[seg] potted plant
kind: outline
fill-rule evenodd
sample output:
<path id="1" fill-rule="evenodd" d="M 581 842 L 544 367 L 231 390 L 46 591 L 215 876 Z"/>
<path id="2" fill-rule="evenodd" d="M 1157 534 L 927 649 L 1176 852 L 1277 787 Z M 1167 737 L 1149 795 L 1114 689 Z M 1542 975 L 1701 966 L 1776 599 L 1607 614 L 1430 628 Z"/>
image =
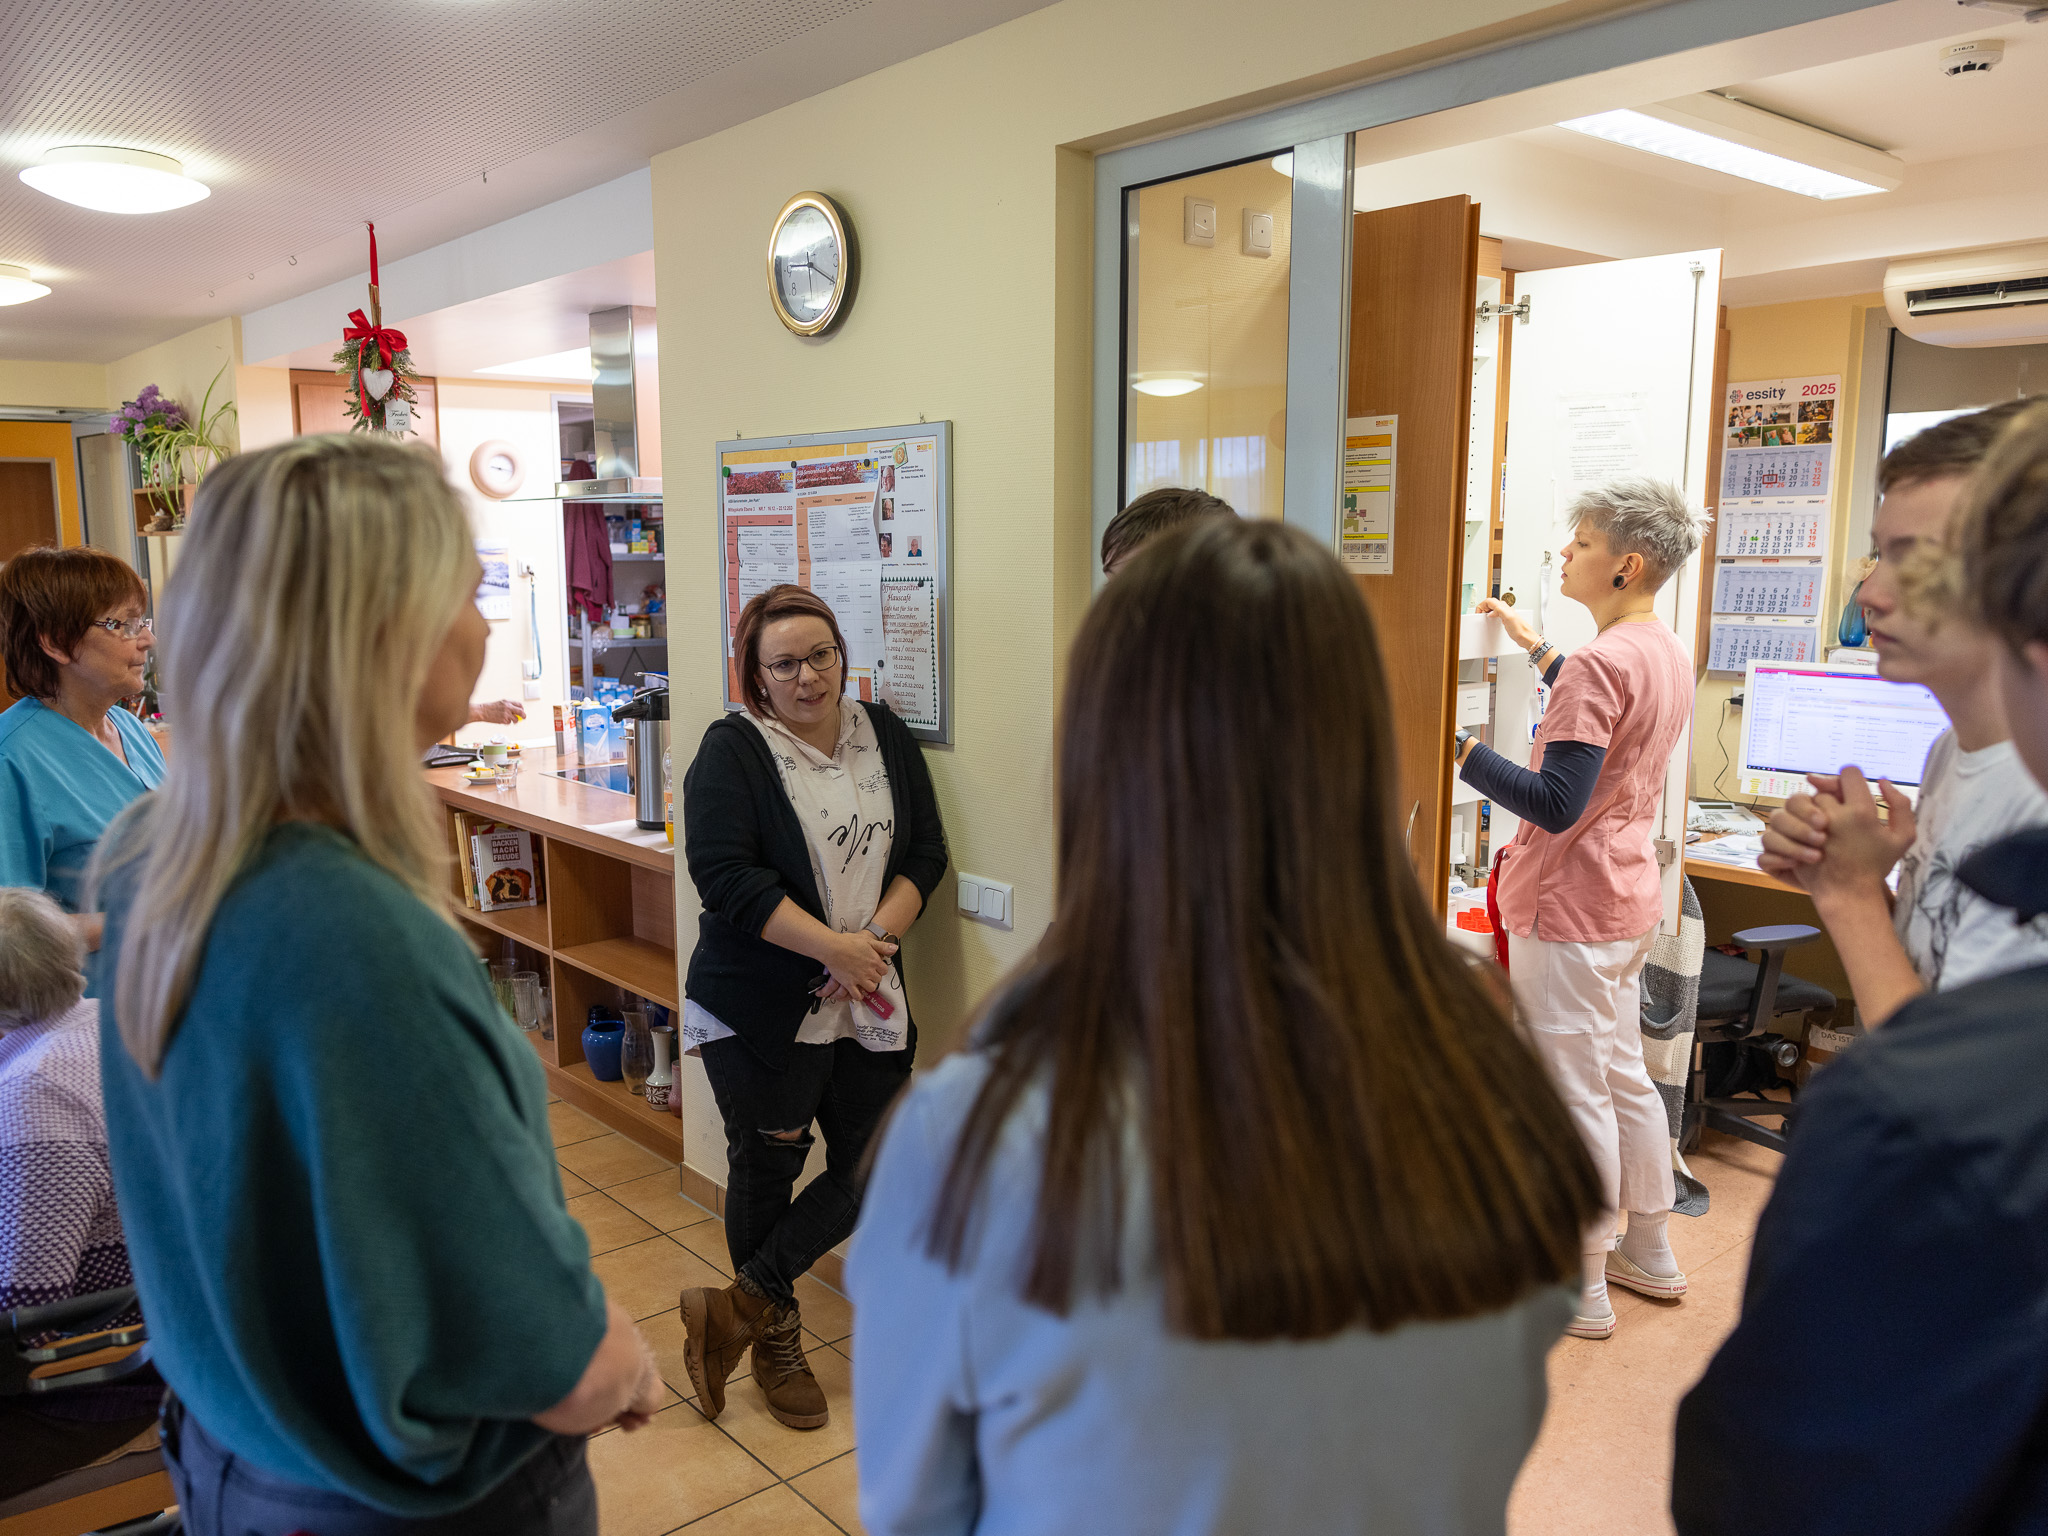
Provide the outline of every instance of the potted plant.
<path id="1" fill-rule="evenodd" d="M 181 525 L 190 495 L 213 465 L 232 450 L 221 435 L 229 418 L 237 414 L 232 399 L 214 408 L 211 395 L 226 370 L 225 364 L 207 388 L 197 415 L 188 414 L 181 405 L 163 396 L 155 384 L 150 384 L 117 414 L 118 435 L 135 445 L 141 460 L 148 502 L 154 513 L 144 532 L 173 532 Z"/>

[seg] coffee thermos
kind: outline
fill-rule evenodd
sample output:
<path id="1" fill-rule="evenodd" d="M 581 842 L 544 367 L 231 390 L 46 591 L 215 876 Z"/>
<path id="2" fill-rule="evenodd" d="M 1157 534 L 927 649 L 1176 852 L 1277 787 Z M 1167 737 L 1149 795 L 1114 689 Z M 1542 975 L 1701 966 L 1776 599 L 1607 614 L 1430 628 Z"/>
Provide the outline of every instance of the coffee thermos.
<path id="1" fill-rule="evenodd" d="M 663 768 L 670 745 L 669 689 L 664 684 L 638 690 L 632 699 L 611 711 L 614 719 L 628 724 L 627 760 L 630 790 L 634 797 L 636 825 L 643 830 L 663 830 L 665 823 Z"/>

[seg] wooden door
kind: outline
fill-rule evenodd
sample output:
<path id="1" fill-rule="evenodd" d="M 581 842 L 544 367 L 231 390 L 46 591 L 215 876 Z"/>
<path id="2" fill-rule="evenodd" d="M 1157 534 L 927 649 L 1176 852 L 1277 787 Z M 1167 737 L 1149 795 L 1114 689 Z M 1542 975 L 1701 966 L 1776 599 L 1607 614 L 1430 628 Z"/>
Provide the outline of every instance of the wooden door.
<path id="1" fill-rule="evenodd" d="M 1450 819 L 1450 736 L 1454 707 L 1478 253 L 1479 207 L 1460 196 L 1354 215 L 1348 417 L 1397 416 L 1392 570 L 1355 576 L 1373 614 L 1389 684 L 1400 773 L 1398 818 L 1426 893 L 1440 915 L 1446 907 Z"/>
<path id="2" fill-rule="evenodd" d="M 345 409 L 346 387 L 339 374 L 297 369 L 291 371 L 295 435 L 350 431 L 351 425 Z M 414 415 L 414 437 L 438 448 L 437 386 L 434 379 L 423 378 L 413 381 L 417 397 Z"/>

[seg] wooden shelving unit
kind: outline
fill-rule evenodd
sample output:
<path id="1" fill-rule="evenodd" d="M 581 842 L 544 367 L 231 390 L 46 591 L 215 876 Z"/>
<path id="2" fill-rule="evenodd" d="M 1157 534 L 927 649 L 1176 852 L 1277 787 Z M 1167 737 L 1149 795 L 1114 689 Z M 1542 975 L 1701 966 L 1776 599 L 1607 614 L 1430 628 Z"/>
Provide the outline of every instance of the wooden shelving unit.
<path id="1" fill-rule="evenodd" d="M 548 974 L 553 1003 L 553 1040 L 532 1037 L 554 1093 L 659 1156 L 680 1164 L 683 1156 L 682 1121 L 670 1112 L 652 1109 L 621 1082 L 598 1082 L 582 1056 L 581 1034 L 593 1003 L 616 1003 L 620 989 L 679 1011 L 681 992 L 674 931 L 674 854 L 661 839 L 632 830 L 630 798 L 546 777 L 552 754 L 533 749 L 510 796 L 461 783 L 457 769 L 429 773 L 453 832 L 456 810 L 522 827 L 534 834 L 541 862 L 543 900 L 539 905 L 487 913 L 465 908 L 461 913 L 481 954 L 497 956 L 508 938 L 520 962 Z M 623 825 L 606 814 L 623 807 Z"/>

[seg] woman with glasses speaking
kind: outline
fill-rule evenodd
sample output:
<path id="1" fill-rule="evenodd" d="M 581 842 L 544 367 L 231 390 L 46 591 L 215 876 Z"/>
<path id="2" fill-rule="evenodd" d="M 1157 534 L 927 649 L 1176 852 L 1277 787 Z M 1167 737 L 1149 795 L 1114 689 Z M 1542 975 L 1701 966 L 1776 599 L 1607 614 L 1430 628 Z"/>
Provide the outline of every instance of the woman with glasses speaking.
<path id="1" fill-rule="evenodd" d="M 724 1215 L 734 1282 L 682 1292 L 687 1367 L 708 1417 L 723 1411 L 726 1380 L 747 1352 L 770 1414 L 791 1428 L 819 1428 L 830 1418 L 824 1395 L 803 1354 L 795 1282 L 855 1228 L 862 1158 L 882 1115 L 909 1077 L 917 1039 L 896 958 L 900 941 L 945 873 L 948 855 L 936 798 L 917 740 L 888 706 L 846 698 L 846 647 L 831 606 L 803 587 L 779 584 L 751 598 L 736 622 L 733 651 L 741 710 L 712 723 L 683 782 L 684 854 L 704 909 L 686 980 L 684 1048 L 701 1058 L 724 1124 L 729 1166 Z M 814 1121 L 826 1140 L 826 1169 L 792 1197 L 813 1143 Z"/>
<path id="2" fill-rule="evenodd" d="M 145 663 L 154 642 L 143 583 L 132 568 L 115 556 L 91 547 L 25 550 L 0 568 L 0 650 L 8 685 L 20 698 L 0 715 L 0 885 L 43 889 L 71 913 L 78 913 L 87 865 L 107 825 L 125 806 L 161 783 L 166 763 L 154 736 L 123 702 L 143 693 Z M 78 919 L 89 947 L 98 948 L 101 919 L 96 914 Z"/>

